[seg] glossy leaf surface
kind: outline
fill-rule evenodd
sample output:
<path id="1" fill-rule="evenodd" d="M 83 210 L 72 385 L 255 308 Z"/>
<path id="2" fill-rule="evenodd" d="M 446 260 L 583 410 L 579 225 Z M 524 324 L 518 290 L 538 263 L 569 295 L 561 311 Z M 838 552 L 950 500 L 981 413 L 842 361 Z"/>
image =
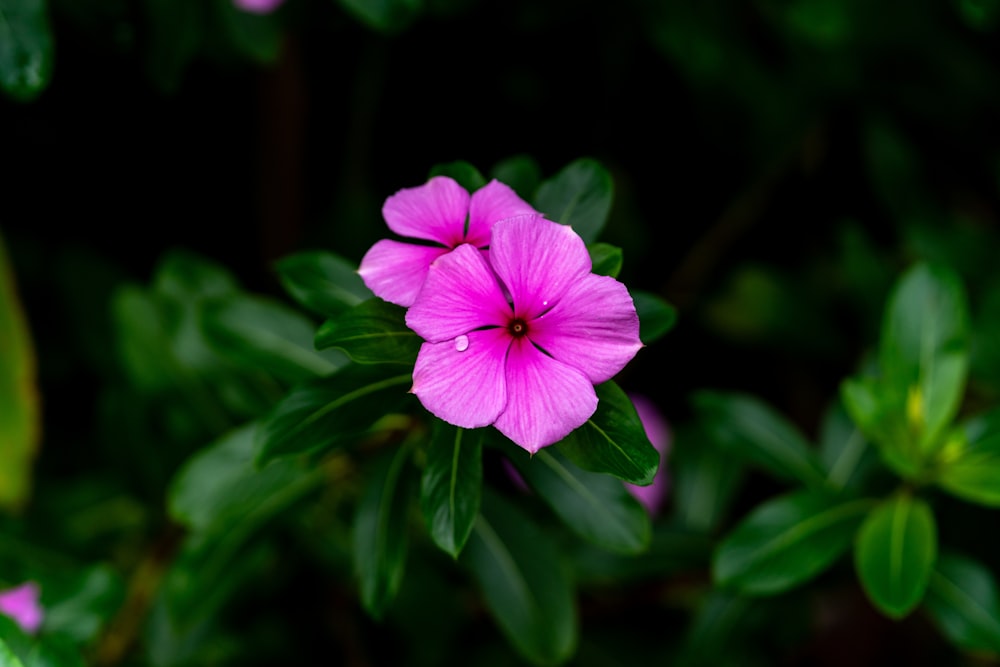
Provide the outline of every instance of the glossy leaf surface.
<path id="1" fill-rule="evenodd" d="M 559 664 L 569 658 L 575 650 L 578 637 L 578 624 L 570 581 L 554 545 L 546 534 L 527 516 L 508 502 L 491 492 L 484 492 L 482 510 L 461 559 L 471 572 L 484 596 L 487 606 L 510 643 L 528 660 L 537 665 Z"/>
<path id="2" fill-rule="evenodd" d="M 588 243 L 594 242 L 605 225 L 611 208 L 613 193 L 611 176 L 604 167 L 594 160 L 584 158 L 571 163 L 550 179 L 541 184 L 535 196 L 535 207 L 549 219 L 562 224 L 569 225 Z"/>
<path id="3" fill-rule="evenodd" d="M 802 491 L 773 499 L 760 505 L 733 530 L 718 547 L 713 562 L 713 575 L 719 585 L 733 588 L 744 594 L 768 595 L 783 592 L 816 576 L 849 550 L 858 526 L 873 503 L 866 500 L 838 500 L 823 491 Z"/>
<path id="4" fill-rule="evenodd" d="M 872 511 L 861 526 L 855 546 L 855 566 L 860 580 L 869 598 L 878 609 L 891 618 L 901 618 L 909 614 L 923 599 L 937 554 L 937 537 L 934 517 L 928 505 L 922 500 L 901 494 L 886 501 Z"/>
<path id="5" fill-rule="evenodd" d="M 377 619 L 381 617 L 397 592 L 402 579 L 408 543 L 407 519 L 416 484 L 416 474 L 409 461 L 410 452 L 403 447 L 383 458 L 369 479 L 354 519 L 353 546 L 354 566 L 360 580 L 361 601 L 367 611 Z"/>
<path id="6" fill-rule="evenodd" d="M 367 364 L 376 363 L 398 363 L 412 367 L 423 342 L 421 338 L 404 324 L 405 309 L 378 299 L 369 299 L 321 325 L 315 336 L 316 349 L 338 348 L 346 353 L 354 362 Z"/>
<path id="7" fill-rule="evenodd" d="M 557 444 L 558 450 L 577 466 L 584 470 L 608 474 L 633 484 L 646 485 L 651 484 L 659 465 L 659 454 L 650 442 L 633 404 L 626 395 L 614 382 L 610 381 L 595 387 L 599 401 L 596 412 L 589 420 Z"/>
<path id="8" fill-rule="evenodd" d="M 321 316 L 332 317 L 371 298 L 373 294 L 364 284 L 357 272 L 357 266 L 332 253 L 323 251 L 305 251 L 282 258 L 276 262 L 275 266 L 282 284 L 291 296 L 300 304 Z"/>
<path id="9" fill-rule="evenodd" d="M 408 386 L 412 383 L 411 373 L 399 373 L 399 368 L 388 365 L 359 366 L 352 365 L 335 374 L 294 388 L 264 420 L 256 435 L 257 464 L 262 465 L 275 458 L 340 446 L 352 441 L 406 399 Z"/>
<path id="10" fill-rule="evenodd" d="M 421 482 L 421 508 L 432 539 L 442 549 L 454 557 L 458 556 L 468 538 L 479 511 L 483 478 L 482 461 L 482 429 L 468 430 L 453 426 L 439 420 L 435 420 Z"/>

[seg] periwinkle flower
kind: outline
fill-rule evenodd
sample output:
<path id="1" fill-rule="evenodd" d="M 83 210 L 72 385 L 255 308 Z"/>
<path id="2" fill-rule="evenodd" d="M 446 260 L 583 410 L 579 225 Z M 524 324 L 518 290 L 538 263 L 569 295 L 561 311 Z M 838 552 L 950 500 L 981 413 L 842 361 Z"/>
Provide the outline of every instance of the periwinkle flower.
<path id="1" fill-rule="evenodd" d="M 623 284 L 612 278 L 593 274 L 590 258 L 583 241 L 570 227 L 549 221 L 537 214 L 517 216 L 494 223 L 488 261 L 473 245 L 464 244 L 434 260 L 421 291 L 406 316 L 407 325 L 425 339 L 414 367 L 412 391 L 432 414 L 454 425 L 471 429 L 491 424 L 531 454 L 563 438 L 593 415 L 598 401 L 593 385 L 613 378 L 640 349 L 639 322 L 631 296 Z"/>
<path id="2" fill-rule="evenodd" d="M 645 430 L 647 436 L 660 455 L 660 464 L 652 484 L 645 486 L 641 486 L 625 483 L 626 487 L 646 509 L 649 514 L 654 516 L 658 513 L 665 501 L 670 484 L 670 479 L 666 464 L 666 458 L 670 448 L 671 436 L 669 426 L 653 402 L 644 396 L 634 394 L 630 396 Z"/>
<path id="3" fill-rule="evenodd" d="M 17 587 L 0 592 L 0 613 L 13 619 L 26 633 L 33 634 L 40 628 L 43 620 L 44 613 L 39 601 L 40 593 L 38 586 L 35 582 L 27 582 Z"/>
<path id="4" fill-rule="evenodd" d="M 359 274 L 372 292 L 384 300 L 405 307 L 412 305 L 418 294 L 431 264 L 438 258 L 463 244 L 470 244 L 485 252 L 491 241 L 491 227 L 499 220 L 522 214 L 535 214 L 534 209 L 520 198 L 509 186 L 494 180 L 471 195 L 452 178 L 437 175 L 421 186 L 404 189 L 387 198 L 382 209 L 383 217 L 391 230 L 401 236 L 432 243 L 432 245 L 383 240 L 376 243 L 361 260 Z"/>
<path id="5" fill-rule="evenodd" d="M 235 6 L 247 12 L 258 14 L 266 14 L 275 11 L 279 6 L 283 4 L 285 0 L 233 0 Z"/>

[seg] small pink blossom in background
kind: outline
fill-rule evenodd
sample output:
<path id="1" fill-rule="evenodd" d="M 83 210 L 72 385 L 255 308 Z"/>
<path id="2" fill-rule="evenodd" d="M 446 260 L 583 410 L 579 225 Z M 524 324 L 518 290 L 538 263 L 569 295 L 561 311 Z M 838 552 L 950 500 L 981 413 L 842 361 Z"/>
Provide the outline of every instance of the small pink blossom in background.
<path id="1" fill-rule="evenodd" d="M 634 394 L 630 396 L 650 441 L 660 454 L 660 464 L 652 484 L 645 486 L 639 486 L 626 483 L 626 487 L 648 511 L 650 515 L 656 516 L 666 499 L 670 484 L 666 461 L 671 441 L 671 434 L 667 423 L 655 405 L 650 400 L 643 396 Z"/>
<path id="2" fill-rule="evenodd" d="M 284 3 L 285 0 L 233 0 L 235 7 L 251 13 L 262 14 L 271 13 Z"/>
<path id="3" fill-rule="evenodd" d="M 384 239 L 376 243 L 361 260 L 359 274 L 375 295 L 386 301 L 405 307 L 411 306 L 417 297 L 432 262 L 463 244 L 470 244 L 485 252 L 491 241 L 491 228 L 496 221 L 522 214 L 535 214 L 534 209 L 520 198 L 509 186 L 494 180 L 471 195 L 454 180 L 444 176 L 437 176 L 421 186 L 401 190 L 387 199 L 381 212 L 390 230 L 401 236 L 431 242 L 435 245 L 423 245 Z"/>
<path id="4" fill-rule="evenodd" d="M 36 582 L 26 582 L 20 586 L 0 592 L 0 613 L 13 619 L 25 632 L 33 634 L 40 628 L 43 620 L 43 610 L 39 603 L 40 592 Z"/>
<path id="5" fill-rule="evenodd" d="M 531 454 L 558 441 L 585 422 L 595 411 L 598 400 L 593 386 L 614 377 L 643 346 L 638 336 L 639 322 L 631 296 L 623 284 L 612 278 L 593 274 L 590 257 L 582 239 L 569 226 L 553 223 L 534 213 L 495 222 L 488 258 L 467 243 L 433 261 L 420 294 L 406 314 L 406 324 L 425 340 L 414 367 L 412 391 L 432 414 L 463 429 L 492 425 Z"/>

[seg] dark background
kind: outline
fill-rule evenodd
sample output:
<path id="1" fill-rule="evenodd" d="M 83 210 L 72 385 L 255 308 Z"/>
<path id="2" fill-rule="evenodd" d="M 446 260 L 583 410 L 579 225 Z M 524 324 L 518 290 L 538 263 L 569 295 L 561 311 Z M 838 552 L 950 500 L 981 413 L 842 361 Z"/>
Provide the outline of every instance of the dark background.
<path id="1" fill-rule="evenodd" d="M 216 259 L 237 272 L 249 289 L 279 293 L 269 262 L 300 248 L 327 247 L 354 261 L 385 231 L 377 212 L 386 195 L 422 182 L 432 165 L 462 158 L 484 170 L 512 154 L 531 154 L 547 177 L 578 156 L 596 157 L 614 173 L 617 200 L 604 238 L 625 248 L 624 278 L 630 285 L 659 292 L 681 309 L 682 322 L 671 342 L 644 353 L 656 373 L 640 383 L 674 404 L 694 385 L 729 385 L 755 389 L 799 407 L 807 420 L 856 356 L 870 329 L 845 312 L 800 312 L 798 319 L 824 317 L 829 341 L 771 346 L 766 355 L 714 339 L 742 334 L 703 328 L 703 305 L 741 262 L 763 263 L 800 276 L 836 254 L 838 225 L 852 219 L 881 247 L 900 247 L 898 212 L 886 208 L 873 172 L 869 126 L 878 121 L 910 144 L 932 201 L 941 208 L 971 207 L 977 224 L 993 224 L 996 196 L 995 12 L 989 3 L 822 3 L 809 15 L 806 3 L 691 3 L 501 2 L 431 3 L 379 32 L 331 2 L 292 2 L 279 11 L 284 40 L 275 62 L 257 62 L 213 38 L 161 75 L 164 45 L 193 27 L 157 28 L 155 13 L 130 3 L 99 3 L 89 10 L 52 7 L 56 62 L 51 85 L 33 103 L 2 102 L 0 113 L 9 128 L 0 175 L 7 193 L 3 222 L 25 283 L 45 283 L 68 249 L 80 248 L 131 279 L 144 281 L 166 248 L 182 246 Z M 28 288 L 28 305 L 44 343 L 53 295 L 41 286 Z M 201 31 L 220 29 L 206 10 Z M 836 275 L 819 276 L 835 292 Z"/>

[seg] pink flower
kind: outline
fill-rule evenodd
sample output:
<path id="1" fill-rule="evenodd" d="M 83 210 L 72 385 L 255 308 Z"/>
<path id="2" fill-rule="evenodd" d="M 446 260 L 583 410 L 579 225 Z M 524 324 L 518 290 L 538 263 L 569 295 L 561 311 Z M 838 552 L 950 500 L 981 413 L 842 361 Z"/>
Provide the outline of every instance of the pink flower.
<path id="1" fill-rule="evenodd" d="M 283 4 L 284 0 L 233 0 L 235 6 L 247 12 L 258 14 L 264 14 L 271 13 Z"/>
<path id="2" fill-rule="evenodd" d="M 424 286 L 406 316 L 407 325 L 425 339 L 415 364 L 412 391 L 431 413 L 449 423 L 469 429 L 491 424 L 529 453 L 558 441 L 587 420 L 598 406 L 593 384 L 607 381 L 621 370 L 640 348 L 638 315 L 626 287 L 615 279 L 591 273 L 591 261 L 583 241 L 570 227 L 551 222 L 537 214 L 512 217 L 493 225 L 489 261 L 471 245 L 462 245 L 432 263 Z"/>
<path id="3" fill-rule="evenodd" d="M 391 230 L 399 235 L 430 242 L 435 245 L 419 245 L 390 240 L 380 240 L 366 253 L 360 264 L 359 273 L 367 286 L 383 300 L 406 307 L 412 305 L 427 275 L 428 269 L 434 260 L 463 244 L 470 244 L 485 252 L 490 243 L 490 231 L 496 221 L 517 215 L 536 212 L 508 186 L 494 180 L 471 195 L 450 177 L 437 176 L 421 186 L 401 190 L 387 199 L 382 210 L 384 219 Z"/>
<path id="4" fill-rule="evenodd" d="M 43 619 L 43 610 L 39 603 L 39 588 L 35 582 L 26 582 L 20 586 L 0 592 L 0 613 L 10 617 L 27 633 L 35 633 L 41 626 Z"/>
<path id="5" fill-rule="evenodd" d="M 670 484 L 666 463 L 666 458 L 670 448 L 671 436 L 669 426 L 653 403 L 642 395 L 630 395 L 648 437 L 650 441 L 660 454 L 660 465 L 652 484 L 647 486 L 639 486 L 626 483 L 626 487 L 647 510 L 650 515 L 656 515 L 665 501 Z"/>

